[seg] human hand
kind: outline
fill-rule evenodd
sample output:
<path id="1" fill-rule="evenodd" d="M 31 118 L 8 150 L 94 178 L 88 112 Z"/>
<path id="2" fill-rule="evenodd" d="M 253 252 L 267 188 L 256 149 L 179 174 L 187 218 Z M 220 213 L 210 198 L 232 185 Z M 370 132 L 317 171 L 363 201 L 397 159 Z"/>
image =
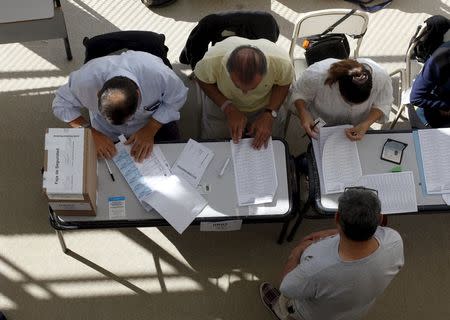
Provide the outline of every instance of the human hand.
<path id="1" fill-rule="evenodd" d="M 357 125 L 352 128 L 349 128 L 345 129 L 345 133 L 348 139 L 349 139 L 352 141 L 357 141 L 362 139 L 366 132 L 369 128 L 369 126 L 365 123 L 364 122 Z"/>
<path id="2" fill-rule="evenodd" d="M 449 117 L 450 115 L 450 110 L 444 111 L 446 110 L 439 110 L 439 112 L 442 116 L 447 117 Z"/>
<path id="3" fill-rule="evenodd" d="M 110 138 L 95 129 L 91 128 L 90 130 L 91 130 L 96 149 L 97 157 L 100 159 L 104 158 L 105 159 L 111 159 L 117 152 L 117 151 L 113 142 Z"/>
<path id="4" fill-rule="evenodd" d="M 151 153 L 153 148 L 155 131 L 149 126 L 144 126 L 144 127 L 135 132 L 125 143 L 125 145 L 133 144 L 131 148 L 130 153 L 134 158 L 136 162 L 141 162 L 148 157 Z"/>
<path id="5" fill-rule="evenodd" d="M 269 138 L 271 137 L 272 132 L 272 128 L 274 119 L 271 114 L 267 112 L 263 112 L 250 126 L 248 134 L 254 138 L 252 143 L 252 147 L 259 150 L 263 145 L 267 148 Z"/>
<path id="6" fill-rule="evenodd" d="M 228 125 L 231 133 L 231 137 L 234 143 L 238 143 L 242 136 L 245 127 L 247 122 L 247 118 L 244 113 L 238 110 L 233 104 L 229 104 L 225 109 L 224 111 L 227 118 Z"/>
<path id="7" fill-rule="evenodd" d="M 312 117 L 312 116 L 309 112 L 305 110 L 300 116 L 300 123 L 303 128 L 304 129 L 306 134 L 310 137 L 316 139 L 318 138 L 318 128 Z"/>

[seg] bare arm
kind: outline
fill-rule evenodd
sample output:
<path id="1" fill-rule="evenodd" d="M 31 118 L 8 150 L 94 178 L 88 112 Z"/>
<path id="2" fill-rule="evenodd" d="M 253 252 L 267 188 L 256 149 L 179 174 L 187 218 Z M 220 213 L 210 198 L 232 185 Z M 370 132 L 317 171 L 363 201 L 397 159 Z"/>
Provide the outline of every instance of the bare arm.
<path id="1" fill-rule="evenodd" d="M 102 158 L 109 159 L 113 157 L 116 153 L 116 149 L 113 141 L 102 133 L 91 127 L 90 129 L 95 143 L 97 155 L 98 158 Z M 81 116 L 67 123 L 74 128 L 78 128 L 83 125 L 90 123 L 82 116 Z"/>
<path id="2" fill-rule="evenodd" d="M 260 149 L 263 145 L 267 146 L 268 141 L 272 133 L 272 128 L 274 120 L 270 113 L 264 112 L 251 125 L 249 129 L 249 134 L 254 137 L 253 144 L 253 148 Z M 289 85 L 282 86 L 274 85 L 272 88 L 271 94 L 267 108 L 275 111 L 279 110 L 287 95 L 289 90 Z"/>
<path id="3" fill-rule="evenodd" d="M 309 136 L 316 139 L 318 138 L 317 132 L 313 130 L 314 124 L 314 120 L 311 114 L 307 108 L 306 105 L 305 101 L 304 101 L 300 99 L 295 101 L 295 106 L 298 112 L 300 120 L 300 123 L 303 128 L 308 136 Z"/>
<path id="4" fill-rule="evenodd" d="M 240 111 L 236 107 L 232 102 L 225 107 L 224 112 L 227 118 L 228 124 L 231 134 L 232 139 L 236 143 L 238 143 L 244 131 L 247 121 L 247 117 Z M 211 100 L 220 108 L 228 99 L 219 91 L 217 84 L 209 84 L 197 79 L 197 81 L 200 87 Z"/>
<path id="5" fill-rule="evenodd" d="M 354 141 L 361 140 L 365 134 L 366 132 L 374 122 L 378 120 L 382 117 L 384 116 L 383 112 L 379 109 L 373 106 L 372 107 L 367 118 L 362 122 L 352 128 L 345 129 L 346 135 L 350 140 Z"/>
<path id="6" fill-rule="evenodd" d="M 302 240 L 292 251 L 286 263 L 282 273 L 282 279 L 290 272 L 299 265 L 300 261 L 300 259 L 304 251 L 308 247 L 315 242 L 312 240 Z"/>

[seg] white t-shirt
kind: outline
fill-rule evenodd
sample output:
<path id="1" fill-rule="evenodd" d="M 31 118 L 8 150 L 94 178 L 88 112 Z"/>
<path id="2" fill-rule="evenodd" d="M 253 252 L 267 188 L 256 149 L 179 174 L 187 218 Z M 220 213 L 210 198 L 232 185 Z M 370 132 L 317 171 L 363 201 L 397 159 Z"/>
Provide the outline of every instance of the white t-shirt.
<path id="1" fill-rule="evenodd" d="M 339 257 L 338 248 L 340 239 L 339 235 L 326 238 L 309 246 L 303 253 L 298 266 L 285 276 L 280 287 L 280 292 L 285 296 L 294 300 L 295 317 L 305 320 L 356 320 L 365 315 L 376 299 L 385 289 L 404 264 L 403 243 L 401 237 L 395 230 L 385 227 L 378 227 L 374 236 L 379 244 L 378 249 L 370 255 L 362 259 L 351 261 L 344 261 Z"/>
<path id="2" fill-rule="evenodd" d="M 358 62 L 368 64 L 372 69 L 372 89 L 369 97 L 364 103 L 351 105 L 343 99 L 340 93 L 338 81 L 331 86 L 324 84 L 328 76 L 328 71 L 331 65 L 340 60 L 329 58 L 318 62 L 312 65 L 305 70 L 293 86 L 291 99 L 292 103 L 299 99 L 304 100 L 314 119 L 318 117 L 322 118 L 328 125 L 337 125 L 348 124 L 357 125 L 367 118 L 372 107 L 377 108 L 383 112 L 384 116 L 379 122 L 387 122 L 393 101 L 393 94 L 392 83 L 388 73 L 372 60 L 368 59 L 357 59 Z"/>

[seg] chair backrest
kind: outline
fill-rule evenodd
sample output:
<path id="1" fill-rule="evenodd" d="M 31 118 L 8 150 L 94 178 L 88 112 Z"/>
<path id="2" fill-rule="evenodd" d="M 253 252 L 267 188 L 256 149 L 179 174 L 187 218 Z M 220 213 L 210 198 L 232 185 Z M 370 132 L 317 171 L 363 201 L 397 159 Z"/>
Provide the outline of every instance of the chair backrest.
<path id="1" fill-rule="evenodd" d="M 201 19 L 197 25 L 191 32 L 187 40 L 184 48 L 180 55 L 179 61 L 184 64 L 190 64 L 193 71 L 197 62 L 201 60 L 207 51 L 209 46 L 221 41 L 228 37 L 233 35 L 250 39 L 257 39 L 264 38 L 273 42 L 277 41 L 279 34 L 279 27 L 275 19 L 270 13 L 262 11 L 240 11 L 221 12 L 208 15 Z"/>
<path id="2" fill-rule="evenodd" d="M 301 45 L 304 39 L 313 35 L 320 34 L 350 11 L 347 9 L 327 9 L 305 13 L 300 16 L 296 22 L 290 45 L 289 54 L 296 70 L 296 75 L 298 76 L 297 68 L 302 65 L 297 63 L 296 53 L 303 55 L 304 51 Z M 343 33 L 348 36 L 353 58 L 357 58 L 359 55 L 359 50 L 363 37 L 366 32 L 369 18 L 367 13 L 361 11 L 357 11 L 337 26 L 335 28 L 330 34 L 337 33 Z M 302 70 L 307 66 L 304 63 Z"/>
<path id="3" fill-rule="evenodd" d="M 147 52 L 159 57 L 168 67 L 172 68 L 167 56 L 168 49 L 165 45 L 165 35 L 147 31 L 119 31 L 100 35 L 90 38 L 85 37 L 82 44 L 86 47 L 85 58 L 85 63 L 93 59 L 105 56 L 123 50 L 131 50 Z"/>

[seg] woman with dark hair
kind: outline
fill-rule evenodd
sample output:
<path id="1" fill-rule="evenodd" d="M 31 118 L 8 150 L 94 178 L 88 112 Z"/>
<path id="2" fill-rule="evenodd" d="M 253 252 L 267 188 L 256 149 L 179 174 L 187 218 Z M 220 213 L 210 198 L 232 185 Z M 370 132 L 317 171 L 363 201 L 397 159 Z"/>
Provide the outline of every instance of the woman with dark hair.
<path id="1" fill-rule="evenodd" d="M 387 72 L 370 59 L 347 60 L 325 59 L 312 65 L 303 72 L 293 87 L 292 94 L 292 100 L 299 114 L 302 127 L 310 137 L 317 138 L 317 132 L 314 125 L 316 119 L 320 117 L 329 125 L 335 125 L 352 124 L 353 128 L 346 129 L 346 135 L 351 140 L 361 140 L 365 133 L 375 121 L 382 122 L 387 121 L 393 99 L 393 93 L 391 80 Z"/>

